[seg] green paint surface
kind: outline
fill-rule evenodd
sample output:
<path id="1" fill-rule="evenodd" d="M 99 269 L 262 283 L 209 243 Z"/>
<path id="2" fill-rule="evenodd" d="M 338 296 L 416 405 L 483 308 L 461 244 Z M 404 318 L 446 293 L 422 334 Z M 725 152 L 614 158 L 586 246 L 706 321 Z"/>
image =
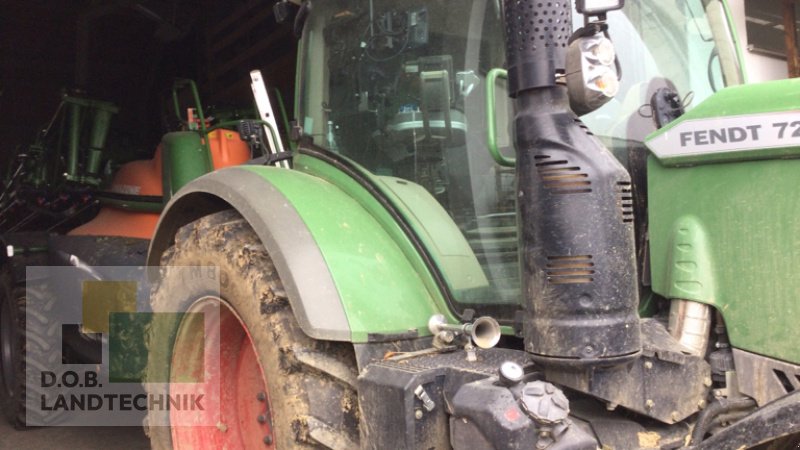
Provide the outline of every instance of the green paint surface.
<path id="1" fill-rule="evenodd" d="M 787 79 L 755 84 L 732 86 L 721 90 L 698 105 L 679 119 L 658 132 L 670 129 L 678 123 L 685 120 L 700 118 L 774 112 L 797 110 L 797 98 L 792 95 L 800 93 L 800 79 Z"/>
<path id="2" fill-rule="evenodd" d="M 442 273 L 450 290 L 457 298 L 462 299 L 461 292 L 479 289 L 489 289 L 489 283 L 475 255 L 461 231 L 441 204 L 421 185 L 399 178 L 380 176 L 378 186 L 385 195 L 392 200 L 395 206 L 412 227 Z"/>
<path id="3" fill-rule="evenodd" d="M 243 166 L 242 168 L 258 174 L 285 196 L 301 217 L 318 245 L 329 268 L 343 304 L 354 342 L 366 342 L 370 333 L 402 333 L 416 328 L 422 336 L 428 334 L 427 322 L 431 315 L 448 311 L 445 304 L 423 263 L 401 230 L 388 213 L 370 194 L 345 174 L 314 158 L 298 155 L 293 163 L 297 171 L 260 166 Z"/>
<path id="4" fill-rule="evenodd" d="M 653 291 L 668 298 L 682 298 L 714 305 L 723 316 L 733 345 L 741 349 L 795 363 L 800 362 L 800 348 L 792 337 L 800 320 L 800 201 L 797 179 L 800 172 L 800 159 L 748 161 L 677 168 L 666 167 L 651 156 L 648 167 L 649 216 Z M 740 111 L 744 105 L 734 105 L 724 111 Z M 790 98 L 781 105 L 775 105 L 774 110 L 789 105 Z M 753 103 L 752 109 L 763 108 Z"/>
<path id="5" fill-rule="evenodd" d="M 385 176 L 377 176 L 361 168 L 360 174 L 371 181 L 401 214 L 428 252 L 454 296 L 461 300 L 463 293 L 489 288 L 489 283 L 474 253 L 458 227 L 447 212 L 422 186 L 404 179 Z M 384 207 L 377 202 L 373 196 L 346 174 L 318 159 L 302 154 L 295 157 L 295 168 L 322 178 L 337 185 L 354 198 L 376 218 L 400 247 L 421 277 L 444 314 L 449 308 L 427 266 L 404 232 Z M 452 315 L 451 320 L 458 321 Z"/>
<path id="6" fill-rule="evenodd" d="M 162 138 L 162 174 L 164 189 L 164 198 L 165 202 L 182 187 L 191 181 L 213 170 L 213 164 L 210 152 L 197 132 L 173 132 L 165 134 Z"/>

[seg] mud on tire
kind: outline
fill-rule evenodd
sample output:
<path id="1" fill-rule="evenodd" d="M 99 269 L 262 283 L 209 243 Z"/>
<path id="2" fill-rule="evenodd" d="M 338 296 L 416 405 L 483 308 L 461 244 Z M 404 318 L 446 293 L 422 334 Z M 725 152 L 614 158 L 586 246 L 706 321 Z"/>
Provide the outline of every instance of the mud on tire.
<path id="1" fill-rule="evenodd" d="M 266 448 L 358 448 L 358 398 L 355 391 L 356 365 L 352 346 L 348 344 L 313 340 L 303 333 L 294 316 L 273 263 L 250 226 L 235 211 L 224 211 L 200 219 L 183 227 L 176 235 L 174 245 L 162 256 L 162 278 L 155 289 L 151 301 L 154 311 L 184 311 L 196 300 L 215 288 L 216 283 L 186 282 L 167 266 L 216 266 L 219 270 L 220 297 L 246 327 L 264 374 L 271 415 L 272 436 L 265 438 Z M 149 394 L 164 394 L 170 388 L 146 382 L 168 379 L 176 328 L 157 325 L 153 322 L 148 337 L 148 363 L 145 379 L 145 388 Z M 150 411 L 146 420 L 146 428 L 154 449 L 169 449 L 175 445 L 171 428 L 160 425 L 169 424 L 169 414 L 162 411 Z M 231 433 L 241 432 L 234 423 L 227 423 L 212 432 Z M 255 422 L 258 417 L 244 418 Z"/>

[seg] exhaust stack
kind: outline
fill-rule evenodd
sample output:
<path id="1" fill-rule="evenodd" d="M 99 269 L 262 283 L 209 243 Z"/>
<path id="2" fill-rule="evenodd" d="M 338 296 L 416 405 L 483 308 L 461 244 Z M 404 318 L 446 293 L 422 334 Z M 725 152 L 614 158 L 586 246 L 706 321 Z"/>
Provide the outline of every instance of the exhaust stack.
<path id="1" fill-rule="evenodd" d="M 517 157 L 517 207 L 523 296 L 525 300 L 524 336 L 526 350 L 545 366 L 565 366 L 610 365 L 625 362 L 638 356 L 641 351 L 631 185 L 629 174 L 614 157 L 591 133 L 570 109 L 566 85 L 557 81 L 557 74 L 564 74 L 567 45 L 571 32 L 571 1 L 505 0 L 506 44 L 510 95 L 515 105 L 514 140 Z"/>

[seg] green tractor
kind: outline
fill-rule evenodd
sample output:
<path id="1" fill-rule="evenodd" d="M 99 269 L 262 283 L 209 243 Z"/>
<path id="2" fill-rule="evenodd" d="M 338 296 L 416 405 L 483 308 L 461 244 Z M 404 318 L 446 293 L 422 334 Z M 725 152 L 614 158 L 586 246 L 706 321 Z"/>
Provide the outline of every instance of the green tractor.
<path id="1" fill-rule="evenodd" d="M 301 35 L 291 168 L 254 164 L 220 170 L 188 183 L 168 203 L 149 248 L 148 265 L 161 266 L 163 277 L 152 296 L 153 309 L 206 313 L 217 318 L 203 329 L 176 323 L 151 329 L 147 379 L 180 381 L 203 370 L 207 353 L 197 350 L 218 343 L 219 393 L 204 410 L 151 411 L 145 423 L 154 448 L 436 448 L 475 449 L 792 448 L 800 442 L 800 358 L 793 324 L 799 322 L 800 210 L 794 179 L 800 167 L 800 117 L 797 113 L 798 79 L 747 86 L 730 15 L 724 0 L 577 1 L 575 13 L 569 0 L 330 1 L 276 6 Z M 205 276 L 183 278 L 173 266 L 217 266 Z M 166 384 L 145 383 L 150 395 L 170 394 Z"/>

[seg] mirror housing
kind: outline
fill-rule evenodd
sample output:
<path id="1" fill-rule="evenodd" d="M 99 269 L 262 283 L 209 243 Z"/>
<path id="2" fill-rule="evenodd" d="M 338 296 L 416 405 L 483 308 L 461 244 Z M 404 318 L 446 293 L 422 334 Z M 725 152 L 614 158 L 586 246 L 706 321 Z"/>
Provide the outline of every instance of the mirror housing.
<path id="1" fill-rule="evenodd" d="M 273 12 L 275 19 L 278 24 L 282 24 L 291 23 L 295 18 L 300 7 L 296 4 L 287 0 L 276 2 L 273 7 Z"/>

